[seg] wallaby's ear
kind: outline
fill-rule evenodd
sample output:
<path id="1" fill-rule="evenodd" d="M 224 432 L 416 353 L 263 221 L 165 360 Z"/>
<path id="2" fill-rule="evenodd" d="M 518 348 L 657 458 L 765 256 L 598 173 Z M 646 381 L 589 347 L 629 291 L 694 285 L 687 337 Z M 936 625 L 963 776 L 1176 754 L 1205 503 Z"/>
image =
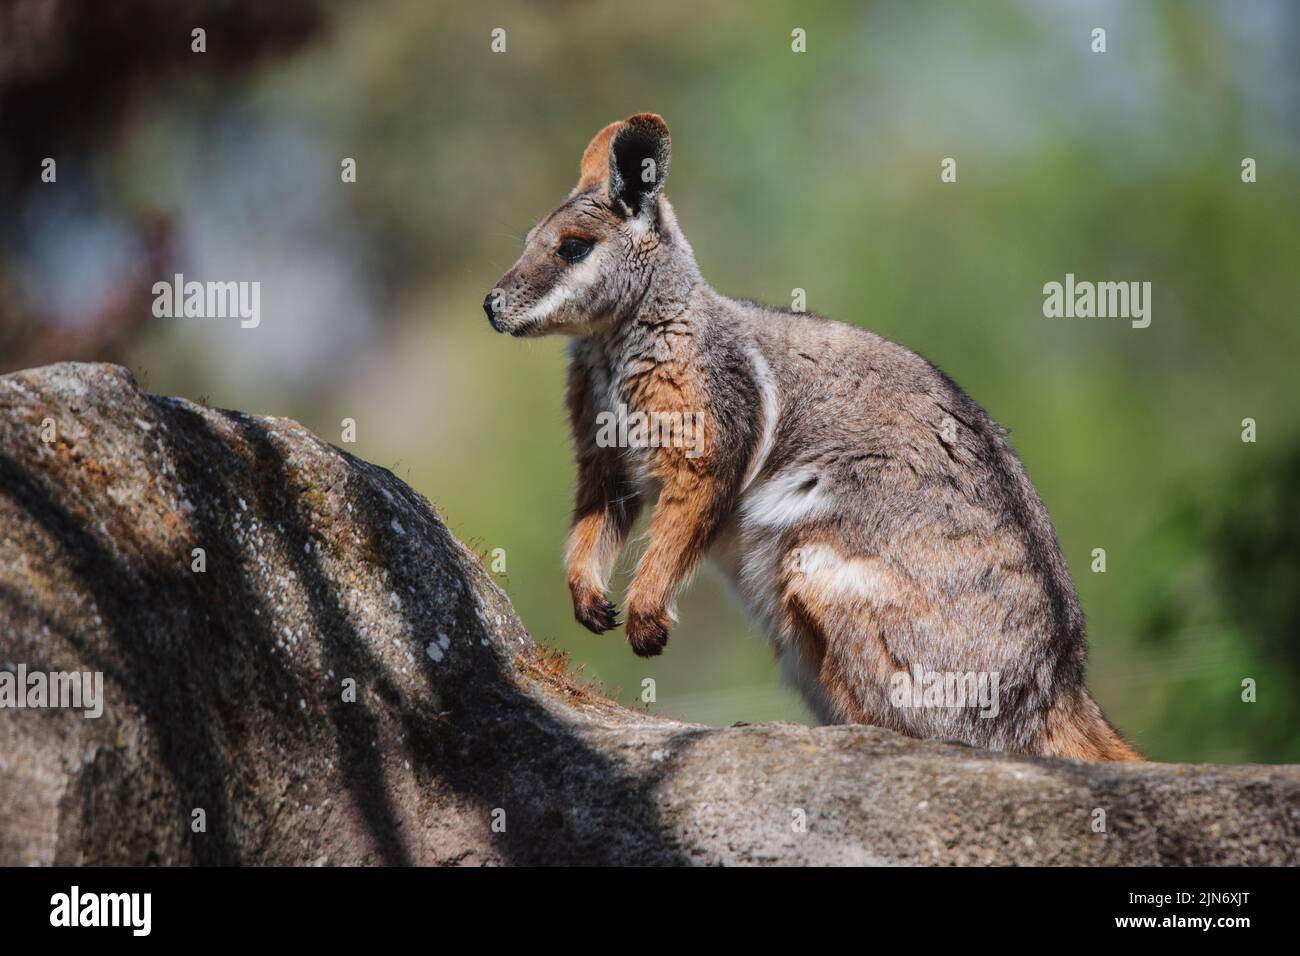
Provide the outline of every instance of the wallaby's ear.
<path id="1" fill-rule="evenodd" d="M 607 180 L 609 176 L 610 166 L 610 142 L 616 131 L 623 125 L 623 121 L 617 121 L 607 125 L 595 135 L 583 153 L 580 168 L 580 180 L 571 195 L 575 195 Z"/>
<path id="2" fill-rule="evenodd" d="M 629 215 L 637 216 L 653 206 L 667 179 L 670 159 L 670 134 L 666 123 L 658 114 L 642 113 L 630 117 L 615 128 L 609 140 L 608 155 L 609 192 L 611 199 L 623 203 Z"/>

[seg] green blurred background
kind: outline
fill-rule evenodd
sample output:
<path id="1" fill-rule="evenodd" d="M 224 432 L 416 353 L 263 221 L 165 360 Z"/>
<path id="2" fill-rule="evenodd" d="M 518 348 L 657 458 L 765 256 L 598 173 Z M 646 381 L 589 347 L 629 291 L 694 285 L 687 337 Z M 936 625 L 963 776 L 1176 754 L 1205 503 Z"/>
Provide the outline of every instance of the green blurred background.
<path id="1" fill-rule="evenodd" d="M 479 552 L 505 549 L 504 587 L 537 640 L 562 649 L 612 696 L 638 707 L 644 678 L 657 681 L 656 713 L 715 724 L 810 719 L 796 695 L 780 686 L 771 652 L 717 576 L 705 570 L 685 595 L 667 653 L 653 662 L 633 657 L 618 631 L 596 638 L 574 623 L 561 562 L 573 481 L 563 407 L 564 341 L 515 341 L 491 333 L 479 302 L 520 251 L 522 235 L 568 193 L 587 139 L 605 123 L 642 110 L 662 113 L 675 142 L 668 191 L 706 277 L 723 293 L 788 306 L 793 288 L 807 289 L 808 307 L 904 343 L 942 367 L 1006 426 L 1052 514 L 1089 621 L 1092 689 L 1111 719 L 1150 757 L 1182 761 L 1300 761 L 1300 326 L 1296 283 L 1300 272 L 1300 5 L 1283 2 L 984 3 L 422 2 L 239 4 L 113 4 L 111 13 L 38 0 L 25 21 L 7 6 L 0 46 L 3 218 L 0 237 L 0 356 L 6 369 L 62 358 L 107 358 L 130 365 L 150 390 L 298 420 L 338 444 L 344 417 L 358 422 L 353 453 L 391 468 L 434 502 L 454 532 Z M 191 278 L 260 280 L 262 324 L 150 319 L 148 285 L 178 270 Z M 1070 272 L 1080 279 L 1151 281 L 1154 321 L 1044 319 L 1042 286 Z M 58 186 L 37 183 L 41 156 L 59 157 Z M 192 27 L 207 28 L 207 54 L 189 51 Z M 357 183 L 340 182 L 341 158 L 357 159 Z M 942 158 L 957 159 L 958 182 L 940 183 Z M 1090 52 L 1092 28 L 1107 29 L 1107 53 Z M 1258 161 L 1258 183 L 1241 182 L 1242 158 Z M 791 52 L 793 28 L 807 31 L 807 53 Z M 1257 420 L 1258 442 L 1240 440 L 1245 417 Z M 1091 572 L 1093 548 L 1106 549 L 1107 572 Z M 506 52 L 490 51 L 492 29 L 506 30 Z M 1246 678 L 1258 683 L 1255 703 L 1241 701 Z"/>

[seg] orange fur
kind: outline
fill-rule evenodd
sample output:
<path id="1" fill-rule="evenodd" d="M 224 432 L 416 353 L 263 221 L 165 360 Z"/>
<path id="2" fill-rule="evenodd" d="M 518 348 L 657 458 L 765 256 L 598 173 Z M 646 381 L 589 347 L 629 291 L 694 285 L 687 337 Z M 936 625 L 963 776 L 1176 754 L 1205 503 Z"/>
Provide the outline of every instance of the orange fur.
<path id="1" fill-rule="evenodd" d="M 597 185 L 609 178 L 609 145 L 610 141 L 619 128 L 623 125 L 623 121 L 617 121 L 607 125 L 596 134 L 584 151 L 580 165 L 580 179 L 573 192 L 580 192 Z"/>
<path id="2" fill-rule="evenodd" d="M 567 551 L 568 582 L 576 597 L 581 593 L 601 590 L 601 570 L 597 556 L 609 517 L 607 509 L 602 508 L 588 511 L 577 518 L 570 532 Z"/>
<path id="3" fill-rule="evenodd" d="M 1041 754 L 1085 761 L 1144 761 L 1144 757 L 1120 737 L 1105 719 L 1098 705 L 1085 693 L 1056 701 L 1048 714 L 1042 740 Z"/>
<path id="4" fill-rule="evenodd" d="M 668 610 L 680 587 L 699 565 L 716 531 L 728 490 L 713 472 L 713 428 L 699 380 L 689 361 L 681 359 L 630 370 L 624 380 L 630 406 L 653 412 L 690 414 L 702 430 L 699 456 L 690 458 L 685 447 L 663 447 L 650 449 L 649 473 L 659 482 L 660 490 L 648 533 L 649 542 L 628 593 L 628 640 L 639 654 L 658 654 L 666 642 L 671 618 Z"/>

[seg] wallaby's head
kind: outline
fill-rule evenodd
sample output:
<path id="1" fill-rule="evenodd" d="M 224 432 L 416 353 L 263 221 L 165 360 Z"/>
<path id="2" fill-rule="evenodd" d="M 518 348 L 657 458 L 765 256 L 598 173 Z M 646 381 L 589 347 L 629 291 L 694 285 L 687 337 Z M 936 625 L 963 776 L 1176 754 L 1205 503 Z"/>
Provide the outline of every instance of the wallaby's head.
<path id="1" fill-rule="evenodd" d="M 529 231 L 522 255 L 484 300 L 484 309 L 493 328 L 519 337 L 559 332 L 583 336 L 630 313 L 645 297 L 655 273 L 683 255 L 693 264 L 662 191 L 669 170 L 670 140 L 668 127 L 659 115 L 643 113 L 606 126 L 591 141 L 581 158 L 580 179 L 566 201 Z"/>

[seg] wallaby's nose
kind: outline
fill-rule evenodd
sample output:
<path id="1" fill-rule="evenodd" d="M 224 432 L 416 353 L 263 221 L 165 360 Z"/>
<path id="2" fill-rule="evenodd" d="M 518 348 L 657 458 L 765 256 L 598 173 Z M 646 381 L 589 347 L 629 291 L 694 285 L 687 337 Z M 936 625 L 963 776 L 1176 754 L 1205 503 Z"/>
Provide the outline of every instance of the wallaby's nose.
<path id="1" fill-rule="evenodd" d="M 501 324 L 500 316 L 503 311 L 504 297 L 500 288 L 494 288 L 486 296 L 483 303 L 484 310 L 494 331 L 505 332 L 505 327 Z"/>

